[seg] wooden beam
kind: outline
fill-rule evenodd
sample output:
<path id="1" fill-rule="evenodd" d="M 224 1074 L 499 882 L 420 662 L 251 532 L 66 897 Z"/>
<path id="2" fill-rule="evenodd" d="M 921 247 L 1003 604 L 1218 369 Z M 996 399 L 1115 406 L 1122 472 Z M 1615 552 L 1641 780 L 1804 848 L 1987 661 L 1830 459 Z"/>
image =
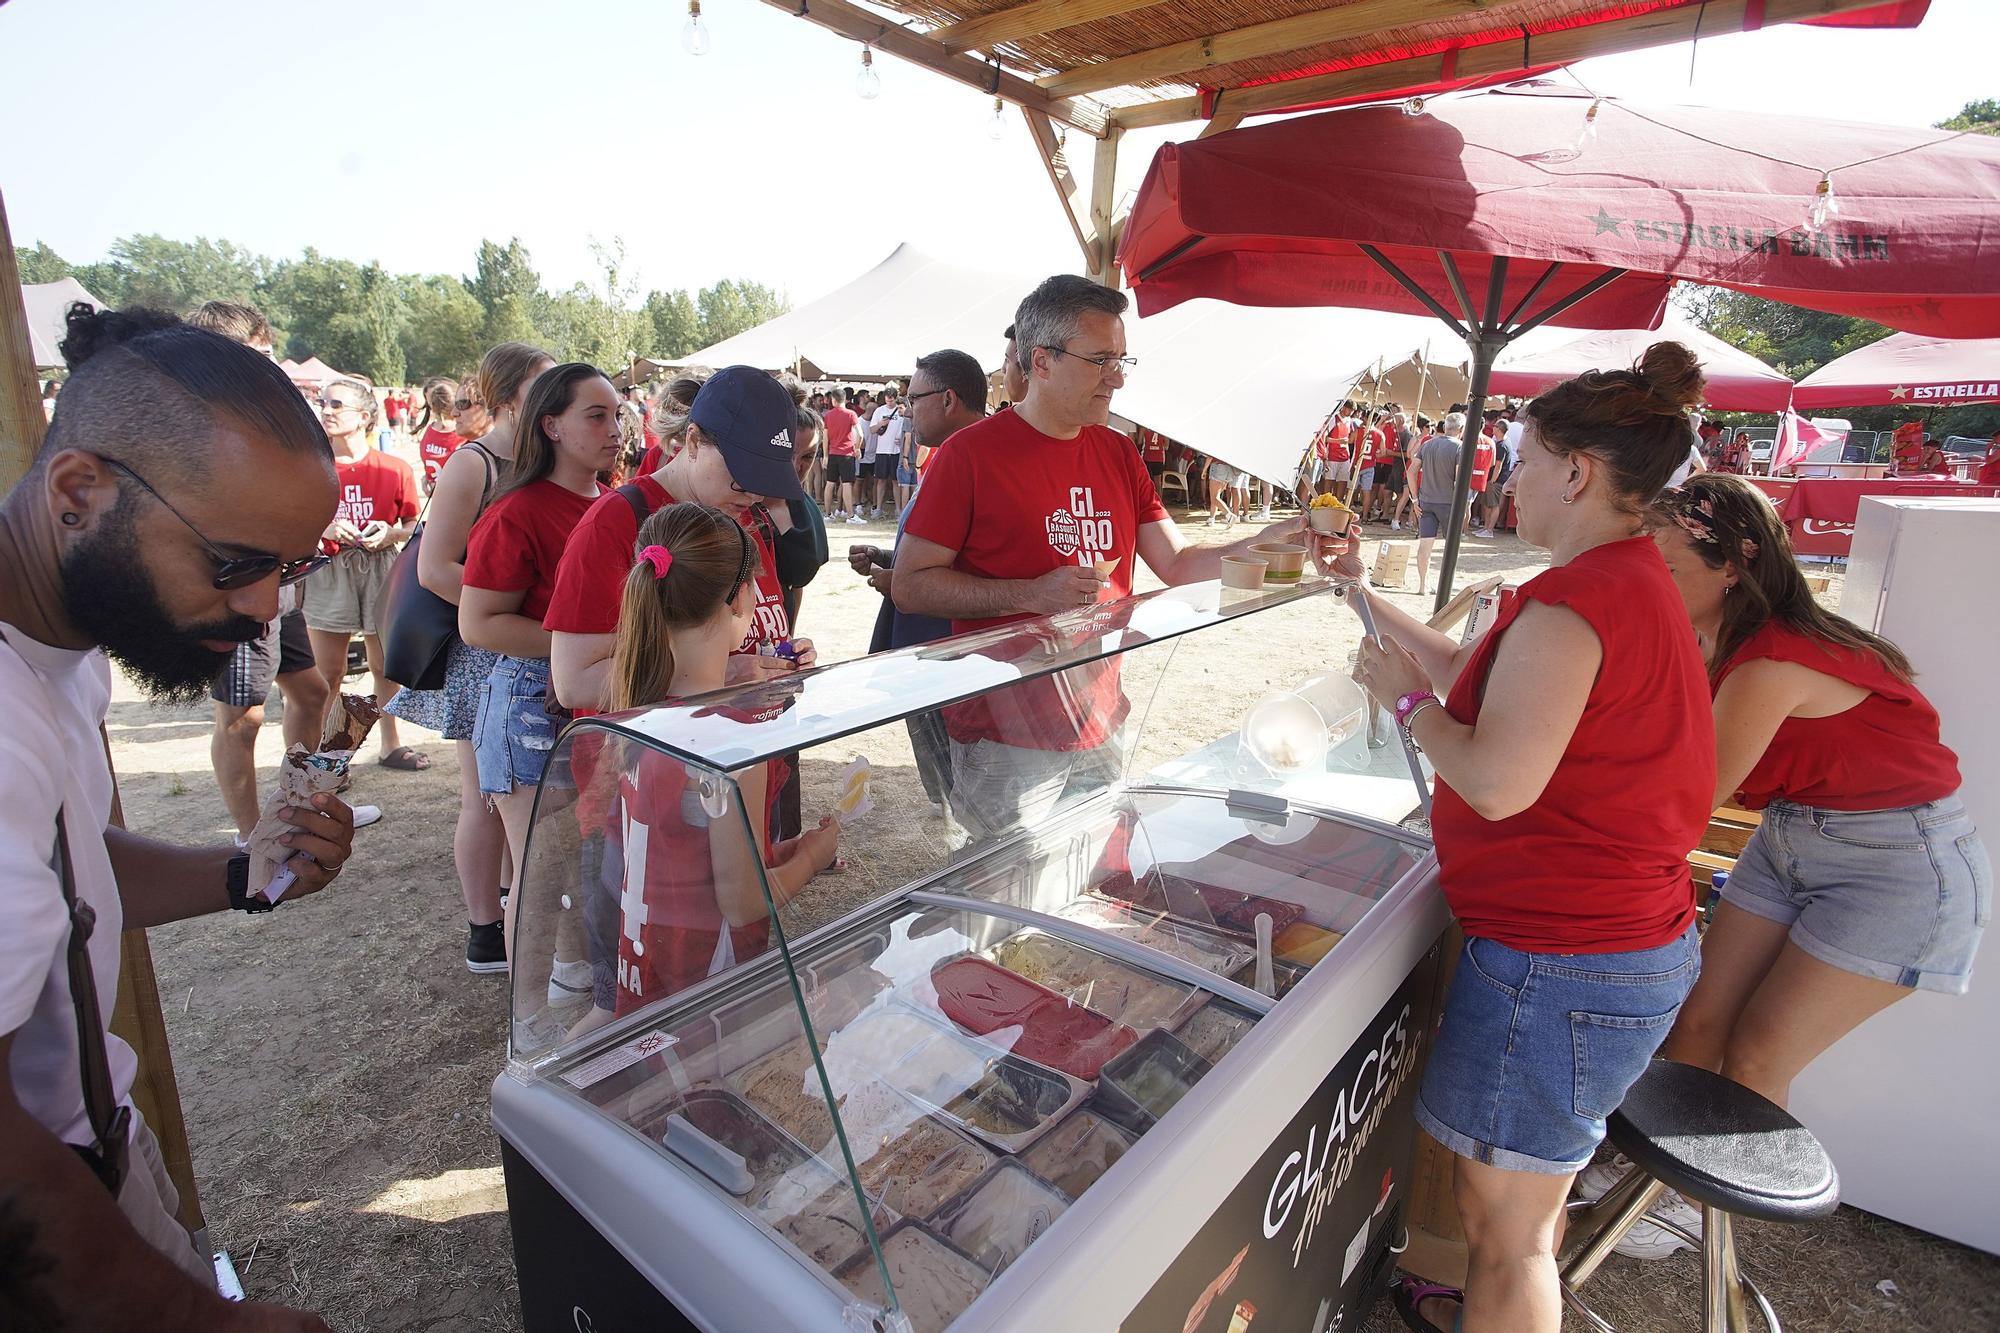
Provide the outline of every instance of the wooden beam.
<path id="1" fill-rule="evenodd" d="M 128 930 L 121 935 L 121 966 L 110 1030 L 129 1044 L 138 1056 L 138 1073 L 131 1091 L 133 1102 L 159 1141 L 163 1160 L 180 1196 L 179 1220 L 193 1235 L 204 1226 L 147 936 L 143 930 Z M 20 278 L 4 203 L 0 196 L 0 496 L 12 488 L 27 471 L 43 439 L 46 424 L 25 313 L 20 297 Z M 124 826 L 114 776 L 112 823 Z"/>
<path id="2" fill-rule="evenodd" d="M 1197 73 L 1210 68 L 1369 35 L 1388 28 L 1461 18 L 1474 13 L 1490 13 L 1497 17 L 1524 0 L 1502 0 L 1499 4 L 1477 0 L 1361 0 L 1338 8 L 1318 10 L 1192 40 L 1182 41 L 1076 68 L 1037 80 L 1038 85 L 1056 96 L 1072 96 Z"/>
<path id="3" fill-rule="evenodd" d="M 1703 36 L 1744 30 L 1746 11 L 1756 0 L 1710 0 L 1706 5 L 1688 6 L 1624 20 L 1539 35 L 1529 40 L 1525 54 L 1520 39 L 1458 49 L 1453 79 L 1497 78 L 1514 71 L 1693 40 L 1697 27 Z M 1229 89 L 1226 100 L 1234 112 L 1244 116 L 1267 114 L 1295 106 L 1382 94 L 1440 81 L 1445 77 L 1443 56 L 1432 55 L 1295 80 Z M 1193 96 L 1151 102 L 1112 112 L 1112 124 L 1123 129 L 1154 127 L 1200 119 L 1201 99 Z M 1763 27 L 1865 9 L 1877 0 L 1763 0 Z"/>
<path id="4" fill-rule="evenodd" d="M 1055 189 L 1059 203 L 1081 250 L 1085 271 L 1095 271 L 1099 266 L 1098 253 L 1084 224 L 1083 211 L 1086 204 L 1081 184 L 1072 172 L 1054 126 L 1046 114 L 1024 107 L 1022 111 L 1030 130 L 1033 143 Z"/>
<path id="5" fill-rule="evenodd" d="M 1115 248 L 1120 219 L 1116 215 L 1117 196 L 1116 192 L 1117 166 L 1123 131 L 1114 129 L 1095 144 L 1091 200 L 1091 237 L 1095 260 L 1089 276 L 1103 285 L 1117 287 L 1120 279 L 1115 260 Z"/>
<path id="6" fill-rule="evenodd" d="M 974 49 L 989 51 L 995 45 L 1025 37 L 1118 16 L 1158 4 L 1163 0 L 1028 0 L 1024 3 L 931 29 L 926 35 L 953 53 Z"/>
<path id="7" fill-rule="evenodd" d="M 858 42 L 863 42 L 989 95 L 998 95 L 1094 137 L 1101 137 L 1107 130 L 1107 111 L 1097 103 L 1051 96 L 1029 81 L 964 54 L 952 54 L 926 34 L 915 32 L 843 0 L 763 0 L 767 4 Z"/>

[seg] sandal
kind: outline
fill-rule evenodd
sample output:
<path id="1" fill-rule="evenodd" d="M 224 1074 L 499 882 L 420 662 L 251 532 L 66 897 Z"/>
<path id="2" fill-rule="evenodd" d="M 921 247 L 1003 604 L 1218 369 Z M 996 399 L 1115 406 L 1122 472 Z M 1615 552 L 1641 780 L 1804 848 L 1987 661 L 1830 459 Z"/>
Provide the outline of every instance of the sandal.
<path id="1" fill-rule="evenodd" d="M 1462 1326 L 1463 1290 L 1410 1277 L 1401 1277 L 1391 1285 L 1391 1292 L 1397 1312 L 1407 1327 L 1419 1333 L 1458 1333 Z M 1449 1328 L 1439 1326 L 1422 1315 L 1420 1309 L 1422 1301 L 1440 1298 L 1460 1303 L 1460 1314 L 1454 1317 Z"/>
<path id="2" fill-rule="evenodd" d="M 405 771 L 426 771 L 432 766 L 432 762 L 428 756 L 405 745 L 396 748 L 381 758 L 380 762 L 382 766 Z"/>

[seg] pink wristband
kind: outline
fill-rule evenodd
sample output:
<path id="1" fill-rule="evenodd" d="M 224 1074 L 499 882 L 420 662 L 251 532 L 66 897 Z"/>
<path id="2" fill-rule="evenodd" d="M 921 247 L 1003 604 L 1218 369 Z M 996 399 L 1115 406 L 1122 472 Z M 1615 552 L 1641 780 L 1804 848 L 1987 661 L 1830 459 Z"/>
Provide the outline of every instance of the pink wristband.
<path id="1" fill-rule="evenodd" d="M 1404 725 L 1414 710 L 1425 701 L 1440 703 L 1435 694 L 1429 691 L 1407 693 L 1399 697 L 1395 707 L 1395 719 L 1399 727 Z"/>

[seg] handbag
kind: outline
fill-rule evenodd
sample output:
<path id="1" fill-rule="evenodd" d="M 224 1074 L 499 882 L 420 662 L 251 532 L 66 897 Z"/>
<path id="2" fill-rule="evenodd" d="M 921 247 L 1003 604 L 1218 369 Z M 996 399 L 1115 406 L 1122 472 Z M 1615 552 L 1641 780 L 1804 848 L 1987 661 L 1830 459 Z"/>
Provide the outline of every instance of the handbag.
<path id="1" fill-rule="evenodd" d="M 422 517 L 392 566 L 384 596 L 382 614 L 383 674 L 390 680 L 413 690 L 438 690 L 444 686 L 452 648 L 458 641 L 458 607 L 424 586 L 418 576 L 418 556 L 426 525 Z M 478 511 L 484 511 L 496 477 L 495 460 L 482 444 L 474 440 L 465 447 L 479 449 L 486 471 Z"/>

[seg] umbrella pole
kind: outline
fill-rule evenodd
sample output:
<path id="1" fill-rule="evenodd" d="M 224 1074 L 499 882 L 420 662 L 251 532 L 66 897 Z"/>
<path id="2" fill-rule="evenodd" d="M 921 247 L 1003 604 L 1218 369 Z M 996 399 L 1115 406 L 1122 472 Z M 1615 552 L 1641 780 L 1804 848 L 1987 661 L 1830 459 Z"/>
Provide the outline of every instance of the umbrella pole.
<path id="1" fill-rule="evenodd" d="M 1465 429 L 1461 441 L 1461 457 L 1454 488 L 1453 505 L 1439 572 L 1435 609 L 1441 610 L 1451 598 L 1459 549 L 1469 510 L 1470 477 L 1475 461 L 1491 369 L 1498 354 L 1510 340 L 1509 334 L 1476 324 L 1468 333 L 1467 341 L 1472 360 Z"/>

